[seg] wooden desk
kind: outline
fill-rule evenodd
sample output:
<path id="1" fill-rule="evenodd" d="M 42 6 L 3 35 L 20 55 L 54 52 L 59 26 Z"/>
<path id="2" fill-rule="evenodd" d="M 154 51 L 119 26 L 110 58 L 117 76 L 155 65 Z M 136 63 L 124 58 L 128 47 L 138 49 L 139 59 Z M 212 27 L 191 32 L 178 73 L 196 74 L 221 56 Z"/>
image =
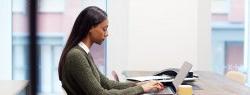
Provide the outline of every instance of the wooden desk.
<path id="1" fill-rule="evenodd" d="M 197 90 L 195 89 L 193 90 L 194 94 L 195 95 L 250 95 L 250 88 L 246 86 L 242 85 L 241 84 L 231 80 L 225 77 L 225 76 L 210 72 L 204 71 L 198 71 L 193 73 L 199 75 L 199 80 L 198 80 L 194 82 L 193 83 L 194 86 L 197 86 L 202 89 Z M 123 72 L 123 74 L 126 77 L 141 76 L 152 75 L 152 74 L 155 71 L 127 71 Z"/>
<path id="2" fill-rule="evenodd" d="M 26 95 L 28 94 L 27 89 L 28 91 L 28 81 L 24 80 L 0 80 L 0 95 Z"/>

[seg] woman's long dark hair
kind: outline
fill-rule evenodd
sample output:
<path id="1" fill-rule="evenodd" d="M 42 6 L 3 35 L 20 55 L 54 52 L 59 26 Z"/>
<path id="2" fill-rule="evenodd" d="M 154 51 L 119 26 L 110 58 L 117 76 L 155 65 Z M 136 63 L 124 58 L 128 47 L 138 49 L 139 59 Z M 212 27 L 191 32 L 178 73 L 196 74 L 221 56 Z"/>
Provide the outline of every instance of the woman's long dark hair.
<path id="1" fill-rule="evenodd" d="M 85 8 L 78 16 L 73 26 L 71 33 L 63 50 L 60 58 L 58 72 L 59 76 L 59 80 L 62 80 L 62 70 L 65 63 L 66 56 L 70 49 L 77 45 L 78 45 L 79 42 L 86 37 L 89 31 L 92 27 L 96 26 L 103 21 L 107 19 L 107 14 L 103 10 L 99 8 L 94 6 L 90 6 L 90 7 Z"/>

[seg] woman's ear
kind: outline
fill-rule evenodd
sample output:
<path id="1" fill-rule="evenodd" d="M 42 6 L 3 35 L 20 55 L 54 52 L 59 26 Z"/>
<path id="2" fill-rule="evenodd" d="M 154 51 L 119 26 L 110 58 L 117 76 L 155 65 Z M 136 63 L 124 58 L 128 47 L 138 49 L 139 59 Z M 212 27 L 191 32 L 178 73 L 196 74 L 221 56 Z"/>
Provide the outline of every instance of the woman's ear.
<path id="1" fill-rule="evenodd" d="M 89 31 L 90 33 L 94 32 L 95 27 L 93 26 L 92 26 Z"/>
<path id="2" fill-rule="evenodd" d="M 94 29 L 93 28 L 92 26 L 89 31 L 89 33 L 92 33 Z"/>

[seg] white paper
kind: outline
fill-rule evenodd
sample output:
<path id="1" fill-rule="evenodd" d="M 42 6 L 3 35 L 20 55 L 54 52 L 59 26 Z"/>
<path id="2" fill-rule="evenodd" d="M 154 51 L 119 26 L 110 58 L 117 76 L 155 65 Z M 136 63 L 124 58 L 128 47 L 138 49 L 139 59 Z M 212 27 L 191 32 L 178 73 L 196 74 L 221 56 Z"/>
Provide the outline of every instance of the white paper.
<path id="1" fill-rule="evenodd" d="M 155 80 L 169 80 L 173 78 L 169 76 L 139 76 L 137 77 L 128 77 L 127 80 L 141 81 Z"/>

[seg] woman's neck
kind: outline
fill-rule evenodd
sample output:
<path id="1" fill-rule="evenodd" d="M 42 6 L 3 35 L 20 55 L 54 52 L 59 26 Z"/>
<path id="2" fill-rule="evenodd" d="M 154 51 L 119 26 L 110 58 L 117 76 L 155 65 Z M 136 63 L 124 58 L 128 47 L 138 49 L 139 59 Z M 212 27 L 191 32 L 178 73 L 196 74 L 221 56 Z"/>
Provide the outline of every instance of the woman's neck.
<path id="1" fill-rule="evenodd" d="M 93 43 L 88 37 L 88 35 L 86 38 L 81 41 L 90 49 Z"/>

